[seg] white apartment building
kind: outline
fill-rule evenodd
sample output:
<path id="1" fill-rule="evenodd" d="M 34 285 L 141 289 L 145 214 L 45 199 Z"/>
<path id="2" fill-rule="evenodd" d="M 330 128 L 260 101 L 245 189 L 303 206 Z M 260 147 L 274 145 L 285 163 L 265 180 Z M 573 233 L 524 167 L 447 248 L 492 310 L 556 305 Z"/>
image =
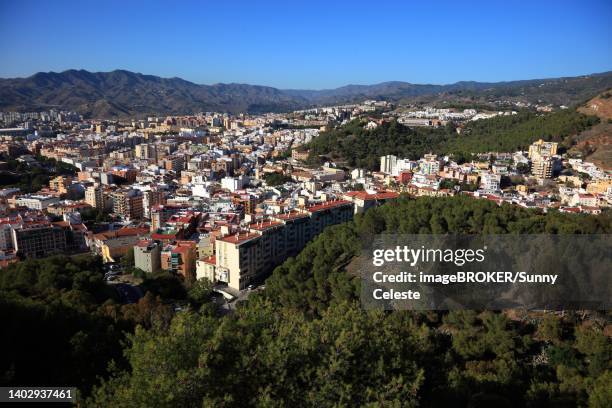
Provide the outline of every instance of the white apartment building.
<path id="1" fill-rule="evenodd" d="M 247 179 L 243 176 L 239 176 L 241 177 L 225 177 L 221 180 L 221 184 L 222 188 L 226 189 L 232 192 L 243 189 L 245 184 L 246 184 Z"/>
<path id="2" fill-rule="evenodd" d="M 44 195 L 40 194 L 38 195 L 32 194 L 30 195 L 23 195 L 16 199 L 16 206 L 21 206 L 26 207 L 31 209 L 42 210 L 46 209 L 51 204 L 59 203 L 60 199 L 57 197 L 50 195 Z"/>
<path id="3" fill-rule="evenodd" d="M 387 174 L 392 174 L 397 171 L 396 170 L 397 162 L 397 157 L 393 155 L 385 155 L 387 156 L 383 156 L 379 159 L 381 160 L 380 171 Z"/>
<path id="4" fill-rule="evenodd" d="M 495 174 L 488 172 L 482 172 L 481 175 L 480 188 L 487 192 L 496 192 L 500 190 L 501 174 Z"/>

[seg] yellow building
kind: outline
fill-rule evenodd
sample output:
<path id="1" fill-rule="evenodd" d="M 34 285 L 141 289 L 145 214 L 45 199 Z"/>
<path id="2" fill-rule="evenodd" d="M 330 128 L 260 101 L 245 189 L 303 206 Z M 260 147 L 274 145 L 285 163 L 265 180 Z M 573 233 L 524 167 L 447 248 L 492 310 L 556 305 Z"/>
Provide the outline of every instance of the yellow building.
<path id="1" fill-rule="evenodd" d="M 228 288 L 234 291 L 240 291 L 257 282 L 276 266 L 289 256 L 297 254 L 310 240 L 323 231 L 325 227 L 348 221 L 353 218 L 354 208 L 353 203 L 343 200 L 333 200 L 310 206 L 300 211 L 293 211 L 289 213 L 279 214 L 268 219 L 251 222 L 245 229 L 235 232 L 224 231 L 223 236 L 215 240 L 215 256 L 200 260 L 197 264 L 197 274 L 198 278 L 206 277 L 214 282 L 219 281 L 227 282 Z"/>
<path id="2" fill-rule="evenodd" d="M 553 160 L 549 157 L 541 157 L 537 156 L 532 162 L 531 167 L 531 174 L 537 178 L 548 179 L 552 178 L 553 170 Z"/>
<path id="3" fill-rule="evenodd" d="M 103 190 L 100 186 L 94 185 L 95 186 L 90 186 L 86 189 L 85 194 L 85 202 L 95 209 L 99 210 L 103 210 L 105 206 L 104 196 L 103 194 Z"/>
<path id="4" fill-rule="evenodd" d="M 61 176 L 57 176 L 49 181 L 49 186 L 51 190 L 58 192 L 61 194 L 65 194 L 68 192 L 68 188 L 70 185 L 72 181 L 72 177 Z"/>
<path id="5" fill-rule="evenodd" d="M 597 193 L 602 194 L 607 194 L 605 193 L 609 190 L 608 189 L 612 188 L 612 181 L 608 180 L 600 180 L 600 181 L 588 184 L 586 189 L 588 193 L 595 194 Z"/>
<path id="6" fill-rule="evenodd" d="M 553 156 L 557 154 L 558 143 L 554 142 L 546 142 L 540 139 L 531 145 L 530 145 L 528 154 L 530 159 L 535 159 L 539 157 L 548 157 Z"/>

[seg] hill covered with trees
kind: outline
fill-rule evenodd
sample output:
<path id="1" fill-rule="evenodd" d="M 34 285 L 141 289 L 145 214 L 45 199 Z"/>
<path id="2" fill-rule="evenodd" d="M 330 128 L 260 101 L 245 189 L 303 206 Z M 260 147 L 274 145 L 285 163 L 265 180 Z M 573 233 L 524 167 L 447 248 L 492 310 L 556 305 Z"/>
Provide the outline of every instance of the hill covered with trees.
<path id="1" fill-rule="evenodd" d="M 363 167 L 373 170 L 378 170 L 380 156 L 391 154 L 404 158 L 417 159 L 426 153 L 467 155 L 471 153 L 490 152 L 509 152 L 527 148 L 531 143 L 539 139 L 561 142 L 572 143 L 571 137 L 599 122 L 598 118 L 567 109 L 545 114 L 539 114 L 531 112 L 521 112 L 515 115 L 501 116 L 469 122 L 463 128 L 461 134 L 457 134 L 455 127 L 451 124 L 440 128 L 418 127 L 407 127 L 395 121 L 386 122 L 371 130 L 365 129 L 362 123 L 356 120 L 345 125 L 324 132 L 308 144 L 311 162 L 319 162 L 326 158 L 344 162 L 351 167 Z"/>
<path id="2" fill-rule="evenodd" d="M 39 386 L 75 386 L 84 394 L 88 394 L 99 378 L 107 376 L 109 368 L 122 369 L 128 368 L 122 349 L 127 333 L 133 333 L 137 326 L 147 330 L 153 327 L 168 328 L 174 312 L 169 302 L 179 299 L 192 302 L 195 308 L 202 303 L 209 304 L 206 295 L 193 299 L 191 295 L 199 292 L 200 284 L 186 292 L 176 277 L 166 274 L 157 275 L 146 279 L 142 286 L 144 297 L 136 304 L 122 304 L 113 286 L 104 283 L 101 258 L 88 255 L 72 256 L 55 256 L 39 260 L 28 259 L 0 270 L 0 319 L 2 326 L 0 365 L 0 386 L 20 385 Z"/>
<path id="3" fill-rule="evenodd" d="M 370 211 L 351 222 L 326 229 L 298 255 L 277 268 L 266 283 L 266 289 L 253 295 L 233 314 L 220 318 L 191 311 L 179 313 L 167 327 L 138 328 L 129 338 L 125 353 L 130 368 L 118 371 L 95 390 L 87 405 L 122 407 L 174 406 L 191 407 L 297 406 L 302 407 L 354 406 L 387 407 L 445 406 L 466 407 L 541 407 L 578 406 L 605 407 L 609 403 L 612 378 L 608 316 L 590 312 L 589 318 L 569 311 L 562 315 L 514 311 L 392 312 L 362 310 L 358 299 L 359 281 L 345 269 L 370 235 L 383 232 L 418 233 L 610 233 L 612 225 L 608 212 L 598 217 L 550 212 L 545 214 L 506 205 L 500 207 L 490 202 L 457 197 L 445 199 L 400 199 Z"/>

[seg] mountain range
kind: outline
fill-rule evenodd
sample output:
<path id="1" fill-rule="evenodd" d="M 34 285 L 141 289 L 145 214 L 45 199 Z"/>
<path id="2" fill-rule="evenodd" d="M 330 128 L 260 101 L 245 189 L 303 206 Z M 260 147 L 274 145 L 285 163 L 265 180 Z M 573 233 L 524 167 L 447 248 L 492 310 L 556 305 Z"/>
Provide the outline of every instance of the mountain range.
<path id="1" fill-rule="evenodd" d="M 284 90 L 271 87 L 232 83 L 227 84 L 201 85 L 178 78 L 164 78 L 121 70 L 109 72 L 91 72 L 84 70 L 68 70 L 63 72 L 40 72 L 26 78 L 12 78 L 0 79 L 0 111 L 39 111 L 53 108 L 77 111 L 86 117 L 101 118 L 140 117 L 147 115 L 190 114 L 203 111 L 263 113 L 285 111 L 332 104 L 356 102 L 368 99 L 385 100 L 397 102 L 422 102 L 427 103 L 443 101 L 459 103 L 487 103 L 504 100 L 572 105 L 583 102 L 603 91 L 612 88 L 612 71 L 584 76 L 526 80 L 494 83 L 466 81 L 445 85 L 417 84 L 395 81 L 369 85 L 349 85 L 334 89 L 318 90 Z"/>

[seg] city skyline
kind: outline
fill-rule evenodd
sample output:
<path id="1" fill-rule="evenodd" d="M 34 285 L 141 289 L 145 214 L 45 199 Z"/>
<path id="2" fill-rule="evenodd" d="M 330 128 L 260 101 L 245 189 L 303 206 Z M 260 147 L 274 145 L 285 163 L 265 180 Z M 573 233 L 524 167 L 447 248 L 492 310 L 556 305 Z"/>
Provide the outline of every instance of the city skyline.
<path id="1" fill-rule="evenodd" d="M 204 6 L 172 8 L 157 2 L 116 4 L 114 15 L 106 16 L 96 5 L 62 1 L 50 10 L 40 6 L 40 2 L 0 3 L 0 51 L 4 56 L 0 77 L 25 77 L 40 72 L 80 69 L 105 72 L 120 69 L 166 77 L 178 77 L 198 84 L 241 83 L 270 86 L 282 89 L 329 89 L 351 84 L 373 84 L 390 81 L 401 81 L 418 84 L 446 84 L 462 81 L 493 82 L 584 75 L 611 70 L 612 62 L 609 40 L 612 30 L 607 23 L 612 7 L 607 1 L 593 1 L 586 5 L 573 2 L 493 5 L 483 2 L 472 3 L 467 7 L 445 2 L 433 5 L 385 3 L 373 10 L 364 3 L 288 5 L 272 2 L 260 6 L 238 2 L 230 5 L 209 4 Z M 29 16 L 25 27 L 18 16 Z"/>

